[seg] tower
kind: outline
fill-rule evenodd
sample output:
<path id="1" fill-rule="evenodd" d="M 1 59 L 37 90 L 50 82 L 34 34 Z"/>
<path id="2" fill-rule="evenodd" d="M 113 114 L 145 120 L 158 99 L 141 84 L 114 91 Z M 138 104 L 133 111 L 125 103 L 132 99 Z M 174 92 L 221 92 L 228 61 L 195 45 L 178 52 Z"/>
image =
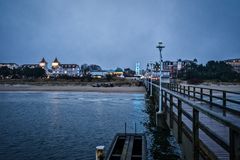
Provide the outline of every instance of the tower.
<path id="1" fill-rule="evenodd" d="M 52 68 L 55 69 L 59 67 L 60 65 L 60 63 L 56 57 L 52 63 Z"/>
<path id="2" fill-rule="evenodd" d="M 47 64 L 48 64 L 46 60 L 45 61 L 44 56 L 40 62 L 39 61 L 39 66 L 43 69 L 47 70 Z"/>
<path id="3" fill-rule="evenodd" d="M 140 74 L 140 64 L 141 63 L 137 62 L 135 68 L 136 75 L 139 76 Z"/>

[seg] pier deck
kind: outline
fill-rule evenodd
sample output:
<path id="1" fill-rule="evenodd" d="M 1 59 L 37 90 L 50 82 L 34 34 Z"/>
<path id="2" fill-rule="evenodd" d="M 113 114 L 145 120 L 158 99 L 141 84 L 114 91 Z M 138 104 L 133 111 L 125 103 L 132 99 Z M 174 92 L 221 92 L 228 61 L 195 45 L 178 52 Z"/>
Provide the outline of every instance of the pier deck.
<path id="1" fill-rule="evenodd" d="M 187 86 L 179 86 L 169 85 L 163 87 L 162 92 L 163 106 L 166 113 L 169 126 L 174 130 L 179 143 L 184 145 L 183 142 L 186 138 L 190 140 L 193 154 L 187 157 L 187 159 L 217 159 L 226 160 L 239 159 L 236 147 L 236 143 L 239 143 L 240 127 L 240 93 L 209 89 L 207 92 L 206 88 L 202 89 L 197 87 L 192 89 Z M 152 94 L 157 99 L 159 96 L 159 85 L 153 84 Z M 149 87 L 146 88 L 150 91 Z"/>

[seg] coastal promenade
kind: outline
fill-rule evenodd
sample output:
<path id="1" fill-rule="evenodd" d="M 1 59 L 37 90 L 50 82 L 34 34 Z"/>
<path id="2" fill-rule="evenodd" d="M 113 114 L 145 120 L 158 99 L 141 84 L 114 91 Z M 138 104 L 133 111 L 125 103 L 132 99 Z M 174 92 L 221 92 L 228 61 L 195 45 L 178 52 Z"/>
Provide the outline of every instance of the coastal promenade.
<path id="1" fill-rule="evenodd" d="M 207 87 L 192 86 L 188 85 L 164 84 L 162 90 L 162 100 L 163 112 L 166 117 L 166 122 L 173 132 L 183 150 L 185 159 L 209 159 L 240 160 L 240 93 L 238 92 L 228 91 L 219 89 L 215 89 Z M 146 80 L 145 85 L 149 95 L 152 95 L 155 102 L 158 102 L 159 92 L 159 86 Z"/>

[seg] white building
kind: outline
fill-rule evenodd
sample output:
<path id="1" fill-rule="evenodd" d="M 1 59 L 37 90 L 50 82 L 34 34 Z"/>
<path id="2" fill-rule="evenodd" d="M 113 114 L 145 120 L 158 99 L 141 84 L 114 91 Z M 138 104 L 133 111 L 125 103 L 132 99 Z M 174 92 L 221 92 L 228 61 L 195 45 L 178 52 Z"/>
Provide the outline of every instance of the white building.
<path id="1" fill-rule="evenodd" d="M 18 64 L 14 63 L 0 63 L 0 68 L 3 67 L 8 67 L 10 69 L 16 69 L 20 66 Z"/>
<path id="2" fill-rule="evenodd" d="M 21 65 L 21 68 L 36 68 L 40 67 L 39 64 L 25 64 Z"/>
<path id="3" fill-rule="evenodd" d="M 75 77 L 80 75 L 80 69 L 79 65 L 75 64 L 62 64 L 59 62 L 57 58 L 55 58 L 55 59 L 52 63 L 52 75 L 55 76 L 66 75 L 70 76 Z"/>

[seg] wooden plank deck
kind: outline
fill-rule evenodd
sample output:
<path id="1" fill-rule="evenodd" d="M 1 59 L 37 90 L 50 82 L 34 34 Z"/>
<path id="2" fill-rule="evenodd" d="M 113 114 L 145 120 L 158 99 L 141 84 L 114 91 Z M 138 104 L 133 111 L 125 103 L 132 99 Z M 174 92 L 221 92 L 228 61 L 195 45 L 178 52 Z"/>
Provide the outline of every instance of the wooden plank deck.
<path id="1" fill-rule="evenodd" d="M 204 114 L 200 113 L 199 116 L 200 122 L 210 129 L 211 130 L 223 140 L 228 144 L 229 144 L 229 128 L 225 126 L 210 118 Z M 230 160 L 229 153 L 214 141 L 207 135 L 206 135 L 201 129 L 199 133 L 200 139 L 201 141 L 206 144 L 209 149 L 214 152 L 218 159 L 225 160 Z M 201 106 L 217 113 L 222 116 L 227 117 L 233 120 L 237 123 L 240 124 L 240 117 L 232 114 L 231 113 L 210 105 L 208 104 L 192 98 L 189 98 L 188 96 L 175 92 L 177 94 L 181 96 L 183 96 L 194 103 L 202 104 L 201 105 Z M 192 123 L 186 116 L 182 115 L 183 116 L 182 120 L 185 125 L 192 131 Z M 188 106 L 187 104 L 183 104 L 182 109 L 192 116 L 193 111 L 192 107 Z M 176 108 L 172 111 L 177 115 L 177 110 Z M 174 103 L 177 103 L 177 99 L 174 99 Z"/>

